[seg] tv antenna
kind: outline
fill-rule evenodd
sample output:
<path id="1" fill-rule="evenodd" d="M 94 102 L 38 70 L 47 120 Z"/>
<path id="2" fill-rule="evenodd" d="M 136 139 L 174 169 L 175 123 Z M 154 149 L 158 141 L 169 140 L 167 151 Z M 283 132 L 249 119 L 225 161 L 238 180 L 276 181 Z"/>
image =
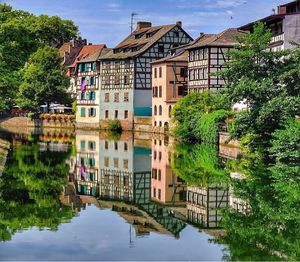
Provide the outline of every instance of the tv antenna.
<path id="1" fill-rule="evenodd" d="M 133 13 L 135 12 L 131 13 L 131 21 L 130 23 L 131 35 L 133 31 L 134 17 L 138 15 L 138 13 Z"/>

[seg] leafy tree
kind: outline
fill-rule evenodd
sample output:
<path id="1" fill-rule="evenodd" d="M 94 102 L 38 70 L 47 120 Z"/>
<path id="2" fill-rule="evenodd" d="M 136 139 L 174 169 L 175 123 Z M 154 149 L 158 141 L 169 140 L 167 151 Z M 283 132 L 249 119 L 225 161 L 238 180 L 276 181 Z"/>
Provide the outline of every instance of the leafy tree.
<path id="1" fill-rule="evenodd" d="M 214 110 L 223 109 L 229 109 L 229 104 L 225 97 L 218 93 L 217 95 L 213 95 L 209 92 L 204 92 L 202 93 L 190 93 L 178 102 L 177 102 L 172 111 L 172 118 L 176 125 L 175 129 L 173 131 L 176 136 L 178 136 L 184 140 L 191 141 L 200 141 L 200 135 L 197 129 L 200 120 L 203 114 L 211 112 Z"/>
<path id="2" fill-rule="evenodd" d="M 15 102 L 15 98 L 22 80 L 20 71 L 25 65 L 30 55 L 36 51 L 37 49 L 46 45 L 51 45 L 58 48 L 64 41 L 68 41 L 73 37 L 77 35 L 78 30 L 72 21 L 62 19 L 58 17 L 51 17 L 43 15 L 37 16 L 21 10 L 13 10 L 12 7 L 6 4 L 0 4 L 0 110 L 8 110 Z"/>
<path id="3" fill-rule="evenodd" d="M 62 205 L 59 198 L 63 188 L 67 183 L 66 175 L 68 172 L 68 168 L 65 162 L 69 156 L 69 152 L 58 152 L 40 151 L 38 144 L 30 144 L 17 146 L 10 154 L 4 171 L 0 179 L 0 241 L 6 241 L 10 240 L 12 235 L 21 230 L 25 230 L 31 227 L 35 227 L 42 229 L 56 230 L 60 224 L 68 221 L 74 216 L 74 212 L 71 207 Z"/>
<path id="4" fill-rule="evenodd" d="M 258 23 L 254 28 L 253 33 L 244 35 L 239 39 L 240 43 L 235 50 L 231 52 L 231 60 L 228 64 L 229 68 L 220 73 L 227 79 L 226 91 L 232 104 L 242 101 L 247 101 L 249 110 L 236 117 L 233 135 L 239 138 L 251 132 L 256 142 L 256 145 L 265 143 L 265 146 L 269 146 L 269 142 L 272 136 L 272 132 L 280 127 L 282 122 L 300 112 L 300 99 L 299 95 L 300 75 L 299 65 L 300 59 L 300 49 L 298 45 L 294 51 L 287 51 L 269 52 L 269 45 L 271 38 L 271 34 L 270 30 L 266 29 L 262 23 Z"/>
<path id="5" fill-rule="evenodd" d="M 65 73 L 65 68 L 61 64 L 61 59 L 56 49 L 46 46 L 47 47 L 40 48 L 30 56 L 29 60 L 24 70 L 23 75 L 22 82 L 18 96 L 18 102 L 20 106 L 32 112 L 38 112 L 40 105 L 45 104 L 49 106 L 51 102 L 63 103 L 69 103 L 70 100 L 66 91 L 69 85 L 69 79 Z"/>

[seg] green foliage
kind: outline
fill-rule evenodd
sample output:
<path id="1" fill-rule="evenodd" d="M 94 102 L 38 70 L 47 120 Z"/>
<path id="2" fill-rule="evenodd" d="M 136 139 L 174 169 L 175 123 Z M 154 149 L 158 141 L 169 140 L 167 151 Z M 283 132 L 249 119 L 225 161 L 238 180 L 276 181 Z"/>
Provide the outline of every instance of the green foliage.
<path id="1" fill-rule="evenodd" d="M 276 161 L 279 162 L 299 165 L 300 161 L 300 123 L 295 121 L 293 118 L 285 123 L 284 129 L 278 130 L 273 133 L 272 145 L 270 149 L 271 156 L 275 157 Z"/>
<path id="2" fill-rule="evenodd" d="M 73 112 L 77 112 L 77 100 L 74 100 L 72 103 L 72 108 Z"/>
<path id="3" fill-rule="evenodd" d="M 300 61 L 300 47 L 295 45 L 295 50 L 291 51 L 287 51 L 269 52 L 269 43 L 271 39 L 271 32 L 265 28 L 262 23 L 258 23 L 254 28 L 254 32 L 250 34 L 246 34 L 240 38 L 240 43 L 235 50 L 231 52 L 231 60 L 228 64 L 229 68 L 220 73 L 227 81 L 226 90 L 227 96 L 232 104 L 242 101 L 246 101 L 249 107 L 248 111 L 237 115 L 233 126 L 232 135 L 236 137 L 240 138 L 249 133 L 255 134 L 253 143 L 254 147 L 264 144 L 264 148 L 269 146 L 272 132 L 280 127 L 283 122 L 292 117 L 300 113 L 300 99 L 299 95 L 300 77 L 299 63 Z"/>
<path id="4" fill-rule="evenodd" d="M 176 125 L 175 129 L 173 131 L 174 135 L 179 137 L 183 140 L 190 141 L 201 141 L 201 136 L 198 126 L 202 116 L 207 113 L 211 112 L 214 110 L 224 109 L 228 109 L 228 104 L 225 96 L 220 93 L 213 95 L 209 92 L 204 92 L 202 93 L 191 93 L 186 96 L 176 103 L 172 112 L 172 118 Z"/>
<path id="5" fill-rule="evenodd" d="M 22 72 L 20 71 L 24 66 L 31 54 L 35 52 L 39 48 L 49 45 L 57 47 L 65 41 L 69 41 L 73 37 L 77 35 L 78 29 L 73 23 L 72 21 L 62 19 L 56 16 L 50 17 L 45 15 L 37 16 L 21 10 L 13 10 L 12 7 L 6 4 L 0 4 L 0 88 L 0 110 L 8 110 L 11 106 L 15 104 L 15 100 L 19 87 L 22 82 Z"/>
<path id="6" fill-rule="evenodd" d="M 228 117 L 229 116 L 234 114 L 229 111 L 223 110 L 218 110 L 210 113 L 204 114 L 202 115 L 197 124 L 195 130 L 196 137 L 204 143 L 208 143 L 217 144 L 218 142 L 218 134 L 220 130 L 220 126 L 222 122 L 223 124 Z"/>
<path id="7" fill-rule="evenodd" d="M 108 130 L 116 132 L 121 132 L 122 130 L 122 128 L 120 120 L 114 119 L 116 120 L 110 120 L 107 127 Z"/>
<path id="8" fill-rule="evenodd" d="M 215 183 L 221 184 L 226 182 L 227 180 L 226 172 L 222 166 L 220 159 L 218 156 L 218 151 L 216 145 L 204 144 L 198 144 L 194 145 L 188 144 L 177 144 L 174 149 L 174 155 L 176 155 L 171 162 L 171 168 L 174 173 L 186 181 L 189 185 L 197 185 L 206 186 Z"/>
<path id="9" fill-rule="evenodd" d="M 70 102 L 70 98 L 67 93 L 67 89 L 69 85 L 69 78 L 65 74 L 65 68 L 61 64 L 61 59 L 56 48 L 47 47 L 40 48 L 34 53 L 31 55 L 23 73 L 22 83 L 20 89 L 17 100 L 19 105 L 23 108 L 32 112 L 38 112 L 40 105 L 44 104 L 49 105 L 53 102 L 64 104 Z"/>
<path id="10" fill-rule="evenodd" d="M 34 144 L 21 145 L 14 149 L 10 155 L 4 171 L 0 179 L 0 241 L 6 241 L 10 240 L 12 235 L 21 230 L 25 230 L 31 227 L 36 227 L 40 229 L 44 229 L 57 230 L 59 224 L 69 221 L 74 215 L 71 207 L 62 205 L 59 199 L 62 189 L 67 183 L 68 166 L 64 163 L 69 156 L 69 152 L 56 152 L 40 151 L 38 145 Z"/>

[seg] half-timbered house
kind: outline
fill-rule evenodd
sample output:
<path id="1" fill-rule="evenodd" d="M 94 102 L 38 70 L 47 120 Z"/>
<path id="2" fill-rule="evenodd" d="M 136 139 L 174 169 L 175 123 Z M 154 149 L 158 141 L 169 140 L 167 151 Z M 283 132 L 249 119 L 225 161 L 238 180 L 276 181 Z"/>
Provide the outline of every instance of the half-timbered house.
<path id="1" fill-rule="evenodd" d="M 188 67 L 189 79 L 188 86 L 189 92 L 201 92 L 208 90 L 214 92 L 223 87 L 226 81 L 220 76 L 216 74 L 226 67 L 225 63 L 230 59 L 229 55 L 229 51 L 232 50 L 237 43 L 236 39 L 238 35 L 244 34 L 246 33 L 242 31 L 237 29 L 228 29 L 218 34 L 200 34 L 200 37 L 190 44 L 187 48 L 189 52 L 189 60 Z"/>
<path id="2" fill-rule="evenodd" d="M 75 70 L 74 76 L 77 96 L 77 101 L 76 122 L 77 126 L 82 127 L 99 127 L 99 89 L 100 81 L 99 83 L 100 65 L 98 58 L 101 53 L 107 50 L 105 45 L 85 45 L 80 51 L 77 57 L 74 62 Z"/>
<path id="3" fill-rule="evenodd" d="M 171 49 L 180 45 L 189 43 L 193 39 L 181 28 L 181 21 L 171 25 L 154 26 L 149 22 L 138 22 L 136 30 L 110 51 L 106 55 L 100 56 L 101 66 L 101 80 L 100 103 L 100 126 L 105 126 L 112 119 L 119 119 L 125 128 L 132 128 L 134 116 L 151 116 L 151 100 L 152 96 L 151 73 L 151 67 L 150 62 L 167 56 Z"/>
<path id="4" fill-rule="evenodd" d="M 258 22 L 263 22 L 267 28 L 271 30 L 272 36 L 270 44 L 270 49 L 273 51 L 277 51 L 289 49 L 293 47 L 292 42 L 299 42 L 300 36 L 300 27 L 298 26 L 300 22 L 300 1 L 297 0 L 277 7 L 277 13 L 266 17 L 259 20 L 240 27 L 241 31 L 242 30 L 253 32 L 254 25 Z"/>

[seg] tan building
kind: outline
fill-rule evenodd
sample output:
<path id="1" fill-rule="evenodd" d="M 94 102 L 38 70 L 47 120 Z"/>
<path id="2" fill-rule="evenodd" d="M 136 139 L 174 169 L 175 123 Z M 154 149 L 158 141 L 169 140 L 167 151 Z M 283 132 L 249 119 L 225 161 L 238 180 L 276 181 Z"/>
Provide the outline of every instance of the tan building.
<path id="1" fill-rule="evenodd" d="M 170 125 L 171 111 L 177 101 L 187 94 L 187 80 L 188 52 L 182 49 L 177 51 L 172 55 L 168 56 L 165 58 L 152 62 L 152 127 L 154 132 L 168 132 Z"/>

